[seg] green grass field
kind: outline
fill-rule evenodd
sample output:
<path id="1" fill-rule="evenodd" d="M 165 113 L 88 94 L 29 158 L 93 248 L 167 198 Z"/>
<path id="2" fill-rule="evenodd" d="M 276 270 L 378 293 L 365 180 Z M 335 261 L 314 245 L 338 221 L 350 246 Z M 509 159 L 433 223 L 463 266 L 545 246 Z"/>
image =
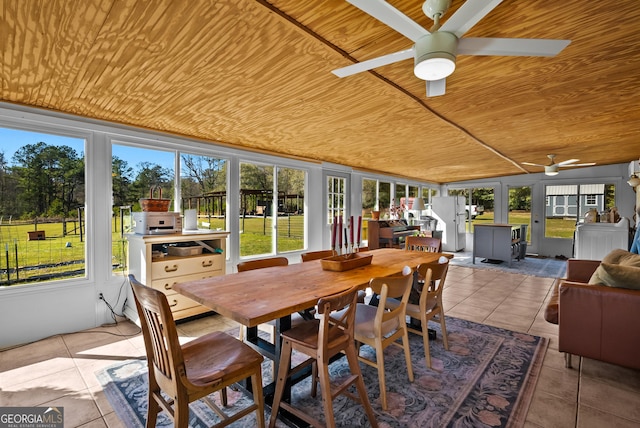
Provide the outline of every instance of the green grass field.
<path id="1" fill-rule="evenodd" d="M 67 235 L 63 233 L 63 223 L 38 223 L 37 230 L 44 231 L 46 240 L 28 240 L 28 232 L 36 230 L 33 224 L 0 224 L 0 285 L 7 285 L 9 280 L 13 283 L 17 280 L 15 269 L 17 265 L 21 268 L 18 272 L 20 281 L 32 277 L 44 277 L 43 280 L 58 279 L 63 276 L 84 276 L 85 243 L 86 237 L 81 241 L 77 223 L 67 223 Z M 240 230 L 241 256 L 268 254 L 272 252 L 272 235 L 271 218 L 251 217 L 240 219 Z M 296 251 L 304 249 L 304 238 L 303 234 L 304 216 L 278 217 L 278 233 L 277 246 L 278 252 Z M 119 221 L 114 219 L 112 245 L 112 265 L 114 270 L 124 269 L 126 265 L 126 238 L 121 235 Z M 575 220 L 546 219 L 547 236 L 567 238 L 572 239 L 575 228 Z M 226 228 L 224 218 L 211 218 L 199 217 L 199 228 L 214 230 Z M 509 217 L 510 224 L 529 224 L 530 218 L 528 213 L 510 212 Z M 487 212 L 473 220 L 472 225 L 484 223 L 493 223 L 494 217 L 492 212 Z M 363 221 L 363 239 L 367 236 L 366 221 Z M 7 277 L 7 258 L 9 269 L 9 277 Z"/>

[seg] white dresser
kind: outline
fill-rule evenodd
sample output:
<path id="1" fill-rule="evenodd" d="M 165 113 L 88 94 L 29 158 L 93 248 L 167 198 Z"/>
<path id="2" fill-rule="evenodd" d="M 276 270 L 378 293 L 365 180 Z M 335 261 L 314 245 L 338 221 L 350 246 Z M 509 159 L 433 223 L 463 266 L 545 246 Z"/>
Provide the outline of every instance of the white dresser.
<path id="1" fill-rule="evenodd" d="M 146 285 L 163 291 L 167 296 L 175 320 L 200 314 L 211 310 L 200 305 L 194 301 L 173 291 L 173 285 L 182 282 L 201 279 L 225 274 L 226 242 L 229 232 L 194 231 L 180 234 L 152 235 L 145 235 L 133 234 L 127 236 L 129 244 L 128 255 L 129 273 L 134 275 L 141 282 Z M 128 297 L 125 313 L 127 317 L 137 322 L 138 316 L 132 291 L 128 286 Z M 183 255 L 176 255 L 166 254 L 169 248 L 182 250 Z M 201 254 L 188 254 L 198 252 L 202 250 Z M 192 252 L 188 249 L 198 249 Z"/>
<path id="2" fill-rule="evenodd" d="M 629 249 L 629 220 L 623 217 L 618 223 L 586 223 L 578 225 L 576 229 L 575 244 L 575 258 L 581 259 L 600 260 L 613 249 Z"/>

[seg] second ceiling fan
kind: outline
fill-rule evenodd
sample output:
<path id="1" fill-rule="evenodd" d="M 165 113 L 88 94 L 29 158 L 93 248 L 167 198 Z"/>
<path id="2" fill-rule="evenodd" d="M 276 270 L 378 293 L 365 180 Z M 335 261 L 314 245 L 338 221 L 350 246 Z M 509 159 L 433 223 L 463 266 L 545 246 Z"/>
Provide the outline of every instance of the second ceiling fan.
<path id="1" fill-rule="evenodd" d="M 411 48 L 364 61 L 331 71 L 339 77 L 344 77 L 414 57 L 414 73 L 418 78 L 426 80 L 427 97 L 444 95 L 446 79 L 455 69 L 456 55 L 544 56 L 549 57 L 556 55 L 569 44 L 570 40 L 501 38 L 461 38 L 465 33 L 503 1 L 501 0 L 468 0 L 450 17 L 440 26 L 440 20 L 451 5 L 451 0 L 426 0 L 422 7 L 423 12 L 434 21 L 434 25 L 428 30 L 421 26 L 384 0 L 346 0 L 351 4 L 397 31 L 415 43 Z"/>
<path id="2" fill-rule="evenodd" d="M 546 165 L 534 163 L 526 162 L 522 162 L 523 165 L 536 166 L 540 167 L 544 167 L 545 171 L 545 175 L 552 176 L 558 174 L 559 168 L 564 167 L 571 167 L 592 166 L 596 163 L 588 163 L 576 164 L 580 159 L 571 159 L 563 161 L 556 163 L 555 160 L 556 154 L 549 154 L 546 156 L 550 159 L 550 163 Z"/>

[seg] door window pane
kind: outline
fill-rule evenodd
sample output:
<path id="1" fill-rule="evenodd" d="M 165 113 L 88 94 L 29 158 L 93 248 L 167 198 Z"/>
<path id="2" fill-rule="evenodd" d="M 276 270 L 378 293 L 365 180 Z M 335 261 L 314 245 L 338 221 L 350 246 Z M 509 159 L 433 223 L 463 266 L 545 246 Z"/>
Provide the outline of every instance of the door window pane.
<path id="1" fill-rule="evenodd" d="M 525 238 L 527 242 L 531 242 L 531 192 L 531 187 L 527 186 L 522 187 L 511 187 L 508 189 L 509 193 L 509 204 L 508 223 L 515 226 L 526 225 L 526 230 L 527 236 L 520 239 Z"/>
<path id="2" fill-rule="evenodd" d="M 332 224 L 335 217 L 342 218 L 344 224 L 345 206 L 346 179 L 342 177 L 327 176 L 327 181 L 328 221 L 327 223 Z"/>
<path id="3" fill-rule="evenodd" d="M 44 282 L 86 276 L 85 255 L 86 236 L 85 221 L 85 176 L 84 139 L 4 128 L 0 128 L 0 137 L 2 144 L 0 151 L 0 250 L 2 255 L 0 265 L 0 285 L 19 285 L 37 282 Z"/>

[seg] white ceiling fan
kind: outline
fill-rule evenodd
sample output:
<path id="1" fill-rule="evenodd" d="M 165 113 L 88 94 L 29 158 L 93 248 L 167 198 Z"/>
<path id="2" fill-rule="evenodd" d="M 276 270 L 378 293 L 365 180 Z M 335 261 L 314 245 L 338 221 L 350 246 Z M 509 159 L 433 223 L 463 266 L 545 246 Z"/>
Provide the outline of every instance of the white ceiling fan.
<path id="1" fill-rule="evenodd" d="M 503 1 L 501 0 L 468 0 L 449 18 L 441 26 L 439 21 L 450 6 L 452 0 L 426 0 L 422 7 L 423 12 L 434 21 L 434 25 L 428 30 L 421 26 L 384 0 L 347 0 L 348 2 L 402 34 L 415 43 L 411 48 L 361 62 L 331 71 L 339 77 L 344 77 L 414 57 L 414 73 L 417 77 L 426 81 L 427 97 L 444 95 L 446 78 L 455 70 L 456 55 L 549 56 L 555 56 L 569 44 L 569 40 L 498 38 L 461 38 L 465 33 Z"/>
<path id="2" fill-rule="evenodd" d="M 558 174 L 559 168 L 564 167 L 569 167 L 592 166 L 596 163 L 588 163 L 576 164 L 580 159 L 572 159 L 566 160 L 555 164 L 555 154 L 549 154 L 546 156 L 550 159 L 550 163 L 546 165 L 539 164 L 527 162 L 522 162 L 523 165 L 528 165 L 533 166 L 544 167 L 545 171 L 545 175 L 552 176 Z"/>

